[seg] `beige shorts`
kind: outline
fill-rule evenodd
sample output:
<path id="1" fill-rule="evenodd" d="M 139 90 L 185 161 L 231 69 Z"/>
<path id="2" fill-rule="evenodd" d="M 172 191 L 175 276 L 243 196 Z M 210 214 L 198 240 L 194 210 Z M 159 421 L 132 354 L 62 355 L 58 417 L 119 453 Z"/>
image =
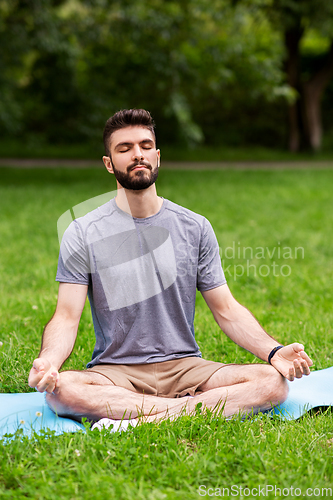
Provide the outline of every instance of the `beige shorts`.
<path id="1" fill-rule="evenodd" d="M 134 365 L 98 364 L 86 370 L 95 372 L 105 376 L 116 386 L 122 387 L 134 392 L 164 397 L 173 398 L 184 396 L 188 394 L 192 396 L 196 393 L 197 389 L 206 382 L 214 373 L 226 364 L 205 360 L 198 357 L 187 357 L 169 361 L 154 363 Z"/>

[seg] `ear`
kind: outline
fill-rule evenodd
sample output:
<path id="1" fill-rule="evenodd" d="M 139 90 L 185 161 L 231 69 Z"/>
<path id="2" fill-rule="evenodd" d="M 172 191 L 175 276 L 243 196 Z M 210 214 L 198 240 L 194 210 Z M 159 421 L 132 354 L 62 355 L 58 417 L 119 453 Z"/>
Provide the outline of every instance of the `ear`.
<path id="1" fill-rule="evenodd" d="M 108 171 L 108 172 L 114 174 L 113 169 L 110 157 L 107 156 L 103 156 L 102 158 L 105 166 Z"/>
<path id="2" fill-rule="evenodd" d="M 158 148 L 157 153 L 157 166 L 159 169 L 160 165 L 160 151 Z"/>

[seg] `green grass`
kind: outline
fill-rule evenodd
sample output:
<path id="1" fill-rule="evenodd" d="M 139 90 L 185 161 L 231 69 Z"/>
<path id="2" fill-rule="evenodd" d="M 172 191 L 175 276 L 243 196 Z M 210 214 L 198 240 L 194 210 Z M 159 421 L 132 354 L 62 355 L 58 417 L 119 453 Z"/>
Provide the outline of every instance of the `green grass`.
<path id="1" fill-rule="evenodd" d="M 333 415 L 329 412 L 319 415 L 309 415 L 299 421 L 286 422 L 265 417 L 242 422 L 237 418 L 229 422 L 208 413 L 160 424 L 145 424 L 121 435 L 95 432 L 68 434 L 57 437 L 47 434 L 29 439 L 19 436 L 7 443 L 0 441 L 0 498 L 67 499 L 198 499 L 200 484 L 214 489 L 209 491 L 218 494 L 217 488 L 255 488 L 272 484 L 282 489 L 301 488 L 303 497 L 307 488 L 333 487 Z M 333 341 L 332 282 L 333 269 L 332 200 L 333 171 L 268 171 L 161 171 L 158 183 L 159 194 L 207 216 L 216 231 L 229 285 L 236 298 L 251 310 L 267 330 L 282 342 L 302 341 L 315 362 L 314 370 L 333 366 L 332 345 Z M 57 289 L 54 279 L 57 265 L 58 245 L 56 224 L 59 216 L 71 207 L 87 199 L 115 188 L 113 181 L 103 170 L 37 170 L 0 169 L 0 253 L 0 339 L 3 343 L 0 356 L 0 392 L 28 392 L 27 377 L 33 358 L 38 354 L 42 329 L 54 311 Z M 205 358 L 231 363 L 253 362 L 254 356 L 237 347 L 219 331 L 199 294 L 195 326 L 199 345 Z M 90 358 L 94 342 L 90 310 L 85 307 L 74 352 L 66 364 L 66 368 L 82 369 Z M 253 259 L 248 249 L 244 258 L 243 251 L 246 246 L 253 249 Z M 283 256 L 284 248 L 292 250 Z"/>
<path id="2" fill-rule="evenodd" d="M 164 161 L 198 161 L 202 162 L 209 161 L 300 161 L 333 161 L 333 151 L 331 147 L 331 141 L 327 141 L 327 146 L 324 146 L 321 151 L 315 153 L 308 151 L 304 151 L 297 153 L 293 153 L 283 149 L 275 149 L 262 146 L 231 146 L 223 145 L 213 146 L 201 145 L 193 148 L 177 145 L 158 144 L 162 151 L 162 157 Z M 39 142 L 37 138 L 32 142 L 20 141 L 12 139 L 0 140 L 0 158 L 17 158 L 68 159 L 99 160 L 104 154 L 104 150 L 102 140 L 94 143 L 60 144 L 51 144 Z"/>
<path id="3" fill-rule="evenodd" d="M 298 488 L 305 494 L 307 489 L 332 487 L 332 412 L 314 417 L 306 417 L 302 421 L 286 423 L 264 417 L 260 420 L 241 422 L 238 418 L 228 421 L 207 416 L 184 417 L 175 423 L 144 424 L 130 432 L 117 435 L 96 431 L 56 437 L 42 436 L 35 439 L 17 439 L 9 445 L 0 444 L 2 461 L 0 490 L 1 498 L 76 499 L 132 499 L 148 500 L 199 499 L 204 488 L 228 488 L 236 493 L 241 488 L 275 487 L 288 490 Z"/>

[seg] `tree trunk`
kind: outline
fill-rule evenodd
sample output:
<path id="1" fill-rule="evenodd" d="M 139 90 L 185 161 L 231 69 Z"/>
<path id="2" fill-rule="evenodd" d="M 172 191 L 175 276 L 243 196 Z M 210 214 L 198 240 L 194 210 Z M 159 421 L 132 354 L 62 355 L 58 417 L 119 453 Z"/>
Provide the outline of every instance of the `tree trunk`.
<path id="1" fill-rule="evenodd" d="M 287 56 L 285 64 L 288 84 L 300 94 L 301 90 L 300 77 L 299 44 L 304 31 L 300 25 L 285 32 L 285 45 L 287 53 Z M 289 104 L 288 110 L 289 132 L 289 141 L 288 139 L 289 150 L 295 152 L 300 149 L 301 131 L 300 132 L 301 122 L 299 97 L 293 103 Z"/>
<path id="2" fill-rule="evenodd" d="M 303 83 L 303 94 L 304 128 L 306 141 L 308 145 L 312 150 L 316 151 L 320 150 L 322 139 L 321 100 L 326 87 L 333 75 L 333 42 L 332 42 L 328 56 L 323 67 L 307 82 Z"/>
<path id="3" fill-rule="evenodd" d="M 299 45 L 303 34 L 303 30 L 298 22 L 294 27 L 285 32 L 285 44 L 287 52 L 286 66 L 287 81 L 290 86 L 297 91 L 298 97 L 293 103 L 289 105 L 288 113 L 289 129 L 289 138 L 288 142 L 289 150 L 295 152 L 299 151 L 302 145 L 317 152 L 321 147 L 322 135 L 321 102 L 324 91 L 326 87 L 333 75 L 333 42 L 332 42 L 328 56 L 323 66 L 306 82 L 301 82 Z"/>

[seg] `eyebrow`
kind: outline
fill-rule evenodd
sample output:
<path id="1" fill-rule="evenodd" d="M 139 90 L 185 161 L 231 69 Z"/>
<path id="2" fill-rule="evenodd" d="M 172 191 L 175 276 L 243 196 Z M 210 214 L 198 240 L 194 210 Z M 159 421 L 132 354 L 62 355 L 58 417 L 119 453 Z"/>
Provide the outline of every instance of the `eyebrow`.
<path id="1" fill-rule="evenodd" d="M 118 143 L 115 147 L 115 149 L 118 149 L 124 146 L 128 146 L 129 147 L 134 145 L 134 143 L 132 142 L 120 142 L 122 143 Z M 142 144 L 149 143 L 154 144 L 154 141 L 152 139 L 148 139 L 148 138 L 139 142 L 140 146 Z"/>

